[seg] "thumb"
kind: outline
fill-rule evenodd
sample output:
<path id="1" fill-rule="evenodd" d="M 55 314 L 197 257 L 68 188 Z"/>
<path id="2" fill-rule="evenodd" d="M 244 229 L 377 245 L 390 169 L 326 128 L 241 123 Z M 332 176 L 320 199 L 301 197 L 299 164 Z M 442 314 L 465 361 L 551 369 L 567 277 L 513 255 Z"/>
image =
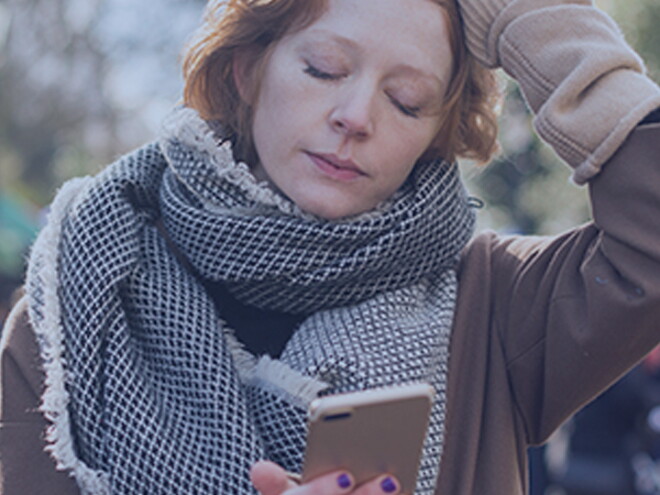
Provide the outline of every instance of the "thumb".
<path id="1" fill-rule="evenodd" d="M 272 462 L 263 460 L 255 463 L 252 467 L 250 473 L 250 479 L 257 490 L 263 495 L 279 495 L 288 490 L 297 486 L 288 476 L 286 471 L 278 465 Z"/>

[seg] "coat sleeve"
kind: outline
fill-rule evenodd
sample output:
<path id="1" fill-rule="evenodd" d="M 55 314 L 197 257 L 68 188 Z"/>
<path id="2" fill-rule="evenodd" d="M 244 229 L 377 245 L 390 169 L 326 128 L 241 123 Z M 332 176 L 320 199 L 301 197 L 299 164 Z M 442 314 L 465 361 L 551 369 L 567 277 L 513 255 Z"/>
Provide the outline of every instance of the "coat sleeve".
<path id="1" fill-rule="evenodd" d="M 80 493 L 73 479 L 63 472 L 57 470 L 54 462 L 44 449 L 45 443 L 44 437 L 47 426 L 46 420 L 38 410 L 43 383 L 43 373 L 39 364 L 39 356 L 35 335 L 28 321 L 26 301 L 24 297 L 17 303 L 9 317 L 3 330 L 0 348 L 0 495 L 26 495 L 52 493 L 60 495 L 76 495 Z"/>
<path id="2" fill-rule="evenodd" d="M 529 444 L 541 443 L 568 417 L 614 382 L 660 342 L 660 123 L 640 125 L 589 185 L 594 220 L 589 224 L 560 236 L 548 239 L 517 237 L 499 240 L 493 248 L 492 267 L 494 279 L 493 322 L 502 342 L 514 401 L 523 420 Z"/>

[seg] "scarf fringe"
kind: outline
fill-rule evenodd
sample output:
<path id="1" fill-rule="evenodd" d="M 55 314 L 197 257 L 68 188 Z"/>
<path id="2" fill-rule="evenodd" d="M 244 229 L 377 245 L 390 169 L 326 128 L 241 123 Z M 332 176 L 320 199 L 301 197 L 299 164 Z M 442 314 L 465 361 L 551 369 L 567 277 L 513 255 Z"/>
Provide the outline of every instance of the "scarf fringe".
<path id="1" fill-rule="evenodd" d="M 263 389 L 288 402 L 307 409 L 312 400 L 318 397 L 319 392 L 329 388 L 329 384 L 304 375 L 279 360 L 273 359 L 266 355 L 258 358 L 245 349 L 244 345 L 237 339 L 233 331 L 221 321 L 227 344 L 233 359 L 233 364 L 239 375 L 241 382 L 249 386 L 253 386 Z"/>
<path id="2" fill-rule="evenodd" d="M 218 139 L 209 125 L 193 109 L 183 107 L 172 113 L 164 120 L 162 138 L 160 144 L 162 150 L 166 154 L 167 140 L 173 138 L 206 154 L 220 176 L 234 184 L 250 192 L 250 196 L 258 202 L 267 205 L 274 206 L 284 213 L 305 217 L 309 216 L 300 210 L 295 204 L 276 193 L 265 183 L 259 182 L 250 171 L 248 165 L 243 162 L 236 162 L 233 155 L 231 141 Z M 185 184 L 185 179 L 179 178 Z"/>
<path id="3" fill-rule="evenodd" d="M 242 382 L 246 385 L 262 388 L 287 401 L 306 408 L 312 401 L 318 397 L 319 392 L 328 388 L 329 384 L 304 375 L 290 367 L 281 361 L 265 355 L 258 358 L 245 349 L 243 343 L 238 340 L 231 329 L 221 322 L 228 348 L 234 361 L 234 366 Z"/>
<path id="4" fill-rule="evenodd" d="M 62 186 L 53 202 L 46 225 L 38 237 L 32 249 L 26 280 L 28 288 L 38 285 L 43 288 L 43 306 L 40 314 L 35 314 L 34 305 L 29 304 L 29 316 L 40 345 L 45 375 L 42 401 L 39 409 L 51 423 L 46 432 L 46 449 L 56 462 L 57 469 L 67 471 L 75 478 L 82 493 L 90 493 L 104 495 L 110 493 L 108 475 L 91 468 L 78 458 L 75 452 L 68 409 L 69 395 L 65 388 L 66 362 L 64 355 L 63 332 L 58 294 L 58 252 L 61 227 L 67 208 L 74 200 L 92 181 L 89 177 L 70 180 Z"/>
<path id="5" fill-rule="evenodd" d="M 330 385 L 324 382 L 304 375 L 296 371 L 281 361 L 273 359 L 266 355 L 259 359 L 254 368 L 249 384 L 255 386 L 265 389 L 286 401 L 306 409 L 313 400 L 318 397 L 318 393 L 330 387 Z"/>

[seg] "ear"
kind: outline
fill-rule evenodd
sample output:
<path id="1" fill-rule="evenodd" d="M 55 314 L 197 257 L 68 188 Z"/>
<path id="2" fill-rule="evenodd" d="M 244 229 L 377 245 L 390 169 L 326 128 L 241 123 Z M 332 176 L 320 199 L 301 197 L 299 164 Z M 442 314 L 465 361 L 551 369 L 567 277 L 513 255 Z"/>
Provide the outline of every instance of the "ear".
<path id="1" fill-rule="evenodd" d="M 252 68 L 254 59 L 247 50 L 241 50 L 234 53 L 232 64 L 232 71 L 235 85 L 242 100 L 249 105 L 252 103 L 253 95 L 251 80 L 250 79 L 250 69 Z"/>

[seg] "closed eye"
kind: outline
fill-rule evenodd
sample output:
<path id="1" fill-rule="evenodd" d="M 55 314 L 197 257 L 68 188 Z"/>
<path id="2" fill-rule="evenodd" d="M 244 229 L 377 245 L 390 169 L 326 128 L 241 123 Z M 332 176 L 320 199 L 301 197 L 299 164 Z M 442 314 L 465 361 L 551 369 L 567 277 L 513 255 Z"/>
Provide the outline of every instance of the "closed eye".
<path id="1" fill-rule="evenodd" d="M 422 109 L 418 106 L 411 106 L 405 105 L 392 96 L 387 96 L 390 100 L 397 109 L 406 116 L 414 118 L 419 118 L 419 113 Z"/>
<path id="2" fill-rule="evenodd" d="M 341 74 L 334 74 L 323 71 L 309 64 L 307 64 L 304 70 L 304 72 L 313 77 L 318 79 L 325 80 L 338 80 L 344 76 Z"/>
<path id="3" fill-rule="evenodd" d="M 344 77 L 344 74 L 335 74 L 323 71 L 312 65 L 307 62 L 304 72 L 314 78 L 327 81 L 335 81 Z M 403 104 L 395 98 L 388 95 L 389 99 L 396 108 L 404 115 L 413 118 L 419 118 L 419 113 L 422 109 L 418 106 L 409 106 Z"/>

